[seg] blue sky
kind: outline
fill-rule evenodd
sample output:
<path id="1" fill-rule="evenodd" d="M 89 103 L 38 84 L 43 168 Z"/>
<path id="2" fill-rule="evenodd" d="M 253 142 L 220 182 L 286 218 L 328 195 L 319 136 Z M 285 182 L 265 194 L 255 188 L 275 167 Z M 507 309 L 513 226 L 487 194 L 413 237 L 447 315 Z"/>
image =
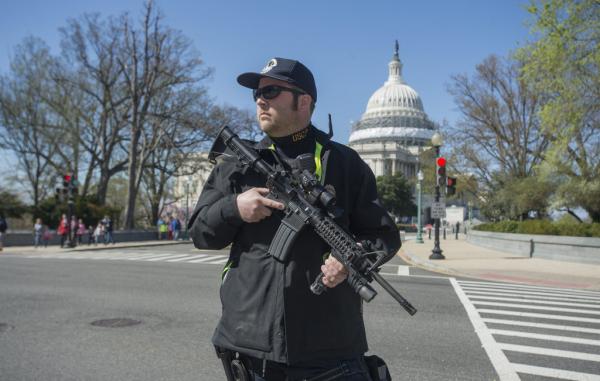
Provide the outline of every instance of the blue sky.
<path id="1" fill-rule="evenodd" d="M 157 0 L 157 4 L 169 26 L 180 30 L 191 39 L 207 64 L 215 69 L 213 79 L 207 83 L 212 97 L 220 104 L 227 103 L 241 108 L 254 110 L 250 91 L 237 85 L 235 78 L 240 72 L 260 70 L 270 57 L 277 56 L 299 59 L 312 70 L 316 78 L 319 98 L 313 121 L 320 129 L 327 130 L 327 112 L 333 115 L 335 139 L 347 144 L 351 123 L 360 118 L 372 93 L 387 79 L 387 65 L 393 53 L 394 40 L 399 39 L 404 80 L 420 94 L 426 111 L 433 121 L 440 122 L 445 119 L 452 125 L 459 116 L 446 88 L 452 74 L 473 73 L 475 66 L 490 54 L 506 55 L 528 40 L 526 0 L 376 1 L 307 0 L 303 1 L 201 1 Z M 142 1 L 117 0 L 43 1 L 24 0 L 14 1 L 2 0 L 0 7 L 0 73 L 6 73 L 14 46 L 30 34 L 45 39 L 55 54 L 59 52 L 59 29 L 70 18 L 75 18 L 86 12 L 98 12 L 105 16 L 127 11 L 139 19 L 142 11 Z"/>

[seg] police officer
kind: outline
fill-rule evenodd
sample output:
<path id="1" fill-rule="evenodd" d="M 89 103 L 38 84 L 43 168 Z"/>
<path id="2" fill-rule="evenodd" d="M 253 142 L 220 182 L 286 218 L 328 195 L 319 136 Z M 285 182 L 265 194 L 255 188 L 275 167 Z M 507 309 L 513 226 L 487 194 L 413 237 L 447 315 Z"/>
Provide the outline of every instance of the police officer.
<path id="1" fill-rule="evenodd" d="M 229 354 L 247 369 L 248 378 L 256 381 L 301 380 L 314 378 L 371 381 L 363 356 L 368 349 L 362 313 L 362 300 L 345 281 L 347 272 L 343 265 L 329 255 L 330 248 L 310 229 L 302 230 L 287 260 L 282 262 L 267 254 L 271 241 L 281 222 L 284 205 L 267 197 L 266 178 L 231 157 L 227 157 L 212 170 L 188 225 L 195 245 L 199 249 L 220 249 L 231 244 L 229 261 L 223 271 L 221 290 L 222 315 L 212 339 L 218 350 Z M 395 225 L 378 200 L 374 175 L 354 150 L 334 142 L 310 123 L 317 98 L 317 91 L 313 75 L 307 67 L 298 61 L 278 57 L 270 60 L 259 73 L 243 73 L 237 79 L 239 84 L 253 90 L 258 122 L 266 137 L 254 146 L 264 160 L 274 165 L 283 165 L 301 154 L 309 153 L 315 157 L 315 175 L 323 185 L 335 188 L 338 206 L 344 211 L 335 221 L 355 235 L 358 241 L 374 250 L 385 250 L 390 260 L 400 247 L 399 233 Z M 317 296 L 310 291 L 310 285 L 322 270 L 328 291 Z"/>

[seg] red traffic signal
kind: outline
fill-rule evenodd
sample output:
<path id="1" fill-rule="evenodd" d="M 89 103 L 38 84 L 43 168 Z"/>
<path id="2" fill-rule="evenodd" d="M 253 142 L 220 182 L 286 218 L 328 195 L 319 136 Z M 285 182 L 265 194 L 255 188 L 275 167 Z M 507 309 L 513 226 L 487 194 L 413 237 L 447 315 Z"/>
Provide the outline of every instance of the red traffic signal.
<path id="1" fill-rule="evenodd" d="M 73 174 L 69 173 L 68 173 L 64 175 L 63 176 L 63 187 L 67 189 L 72 189 L 77 187 L 78 186 L 78 182 L 76 178 Z"/>
<path id="2" fill-rule="evenodd" d="M 436 181 L 437 185 L 441 187 L 445 185 L 446 181 L 446 159 L 443 157 L 439 157 L 437 158 L 436 159 Z"/>
<path id="3" fill-rule="evenodd" d="M 72 177 L 71 174 L 67 174 L 63 175 L 63 186 L 64 188 L 68 188 L 71 182 Z"/>

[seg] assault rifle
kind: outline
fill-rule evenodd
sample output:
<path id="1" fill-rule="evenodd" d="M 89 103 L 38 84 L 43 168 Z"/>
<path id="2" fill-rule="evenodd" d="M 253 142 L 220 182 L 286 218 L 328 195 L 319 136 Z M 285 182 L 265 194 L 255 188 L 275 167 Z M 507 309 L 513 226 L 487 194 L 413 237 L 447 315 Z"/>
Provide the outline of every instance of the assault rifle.
<path id="1" fill-rule="evenodd" d="M 319 183 L 312 173 L 301 166 L 292 171 L 278 170 L 263 160 L 256 151 L 245 143 L 225 125 L 219 133 L 209 154 L 209 160 L 214 163 L 216 157 L 224 153 L 227 147 L 231 150 L 242 165 L 248 166 L 267 177 L 266 185 L 270 191 L 268 197 L 281 202 L 285 205 L 285 215 L 269 247 L 269 254 L 282 261 L 286 261 L 295 240 L 303 228 L 309 225 L 331 248 L 331 255 L 345 266 L 348 272 L 347 283 L 368 303 L 378 294 L 370 284 L 374 279 L 412 316 L 418 311 L 388 283 L 378 272 L 385 259 L 385 252 L 369 252 L 354 239 L 352 235 L 341 227 L 334 221 L 335 211 L 335 195 Z M 318 295 L 326 290 L 321 272 L 310 287 L 312 292 Z"/>

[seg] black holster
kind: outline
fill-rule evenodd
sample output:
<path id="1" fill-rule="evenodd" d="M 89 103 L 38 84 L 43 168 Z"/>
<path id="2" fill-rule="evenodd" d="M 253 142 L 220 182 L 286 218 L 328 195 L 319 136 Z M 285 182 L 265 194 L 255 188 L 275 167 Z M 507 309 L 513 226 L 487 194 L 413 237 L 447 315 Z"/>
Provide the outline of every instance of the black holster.
<path id="1" fill-rule="evenodd" d="M 364 356 L 365 361 L 369 370 L 369 373 L 373 381 L 392 381 L 392 379 L 387 366 L 383 359 L 375 355 L 369 356 Z"/>
<path id="2" fill-rule="evenodd" d="M 239 354 L 233 351 L 222 348 L 215 346 L 215 348 L 218 358 L 221 359 L 227 379 L 227 381 L 250 381 L 251 379 L 249 372 L 247 367 L 239 356 Z"/>

